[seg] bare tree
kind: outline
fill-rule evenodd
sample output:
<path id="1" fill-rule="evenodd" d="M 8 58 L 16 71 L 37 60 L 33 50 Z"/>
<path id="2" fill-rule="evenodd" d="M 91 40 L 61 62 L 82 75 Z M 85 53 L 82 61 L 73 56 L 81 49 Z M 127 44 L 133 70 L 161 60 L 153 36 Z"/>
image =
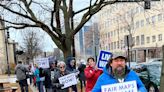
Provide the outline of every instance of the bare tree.
<path id="1" fill-rule="evenodd" d="M 43 49 L 43 45 L 42 42 L 43 36 L 41 36 L 36 32 L 38 31 L 34 32 L 36 31 L 27 30 L 29 31 L 25 31 L 22 33 L 23 37 L 23 45 L 25 50 L 26 62 L 28 65 L 30 61 L 32 61 L 35 57 L 39 55 L 39 53 L 41 53 Z"/>
<path id="2" fill-rule="evenodd" d="M 59 49 L 61 49 L 64 55 L 64 58 L 67 58 L 68 56 L 72 56 L 72 43 L 74 39 L 74 36 L 83 26 L 92 16 L 98 12 L 105 6 L 109 4 L 113 4 L 117 1 L 99 0 L 89 0 L 88 6 L 82 8 L 82 9 L 75 11 L 74 10 L 73 4 L 73 0 L 46 0 L 46 2 L 50 2 L 50 4 L 43 2 L 45 1 L 35 0 L 12 0 L 5 3 L 0 3 L 0 6 L 4 13 L 5 11 L 10 12 L 7 14 L 11 14 L 10 17 L 12 16 L 16 16 L 16 18 L 12 20 L 10 20 L 10 18 L 4 16 L 4 19 L 0 19 L 3 21 L 7 24 L 5 28 L 7 29 L 11 28 L 18 29 L 23 29 L 29 27 L 36 27 L 40 28 L 48 34 L 52 39 Z M 75 28 L 73 25 L 73 18 L 77 15 L 82 14 L 83 12 L 83 14 L 79 23 Z M 37 13 L 36 6 L 37 8 L 37 9 L 41 9 L 40 14 Z M 43 14 L 43 16 L 39 16 L 39 18 L 37 15 L 40 15 Z"/>

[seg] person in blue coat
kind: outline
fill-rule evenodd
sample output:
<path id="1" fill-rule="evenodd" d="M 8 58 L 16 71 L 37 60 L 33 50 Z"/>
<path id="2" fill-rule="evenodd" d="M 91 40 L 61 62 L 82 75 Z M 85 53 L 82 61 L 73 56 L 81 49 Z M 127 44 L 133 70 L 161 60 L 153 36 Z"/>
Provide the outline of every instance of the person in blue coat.
<path id="1" fill-rule="evenodd" d="M 102 91 L 101 87 L 105 85 L 108 85 L 118 83 L 133 81 L 136 81 L 137 89 L 138 92 L 147 92 L 147 91 L 144 85 L 136 73 L 132 70 L 126 66 L 126 64 L 127 58 L 123 55 L 113 55 L 113 57 L 111 58 L 106 66 L 107 67 L 104 67 L 102 75 L 100 76 L 99 77 L 93 89 L 92 88 L 92 92 L 100 92 Z"/>

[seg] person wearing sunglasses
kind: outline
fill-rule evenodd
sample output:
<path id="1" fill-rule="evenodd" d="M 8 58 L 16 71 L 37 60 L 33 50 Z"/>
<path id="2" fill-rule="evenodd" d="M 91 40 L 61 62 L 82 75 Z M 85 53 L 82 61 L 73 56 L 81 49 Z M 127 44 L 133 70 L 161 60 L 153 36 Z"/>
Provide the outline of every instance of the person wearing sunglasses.
<path id="1" fill-rule="evenodd" d="M 70 74 L 70 73 L 67 69 L 66 71 L 66 66 L 65 62 L 61 61 L 59 62 L 58 62 L 57 66 L 59 70 L 54 74 L 54 78 L 52 82 L 52 84 L 54 88 L 54 92 L 69 92 L 69 87 L 67 88 L 62 89 L 61 87 L 65 86 L 64 85 L 59 83 L 59 79 L 58 81 L 59 78 L 68 74 Z"/>

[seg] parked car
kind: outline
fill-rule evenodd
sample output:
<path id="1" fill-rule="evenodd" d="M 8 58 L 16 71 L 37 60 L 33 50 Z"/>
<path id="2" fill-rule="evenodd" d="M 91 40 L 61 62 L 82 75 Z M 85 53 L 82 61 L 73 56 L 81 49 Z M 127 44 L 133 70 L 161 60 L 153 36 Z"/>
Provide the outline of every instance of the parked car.
<path id="1" fill-rule="evenodd" d="M 137 65 L 134 69 L 137 73 L 139 76 L 141 80 L 144 84 L 146 88 L 148 91 L 149 92 L 159 92 L 160 79 L 161 73 L 162 62 L 149 62 L 151 63 L 146 63 Z"/>
<path id="2" fill-rule="evenodd" d="M 152 58 L 147 61 L 148 62 L 162 62 L 162 58 Z"/>

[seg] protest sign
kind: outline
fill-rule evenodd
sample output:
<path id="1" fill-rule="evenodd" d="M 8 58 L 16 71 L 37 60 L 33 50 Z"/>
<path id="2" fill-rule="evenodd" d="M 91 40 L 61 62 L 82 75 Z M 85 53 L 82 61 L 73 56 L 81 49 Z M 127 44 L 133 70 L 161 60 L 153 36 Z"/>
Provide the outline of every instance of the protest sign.
<path id="1" fill-rule="evenodd" d="M 47 68 L 49 68 L 49 62 L 48 58 L 37 58 L 36 60 L 35 58 L 35 63 L 38 64 L 38 67 Z"/>
<path id="2" fill-rule="evenodd" d="M 104 67 L 105 67 L 108 62 L 108 60 L 112 57 L 112 53 L 107 51 L 100 51 L 99 56 L 97 62 L 97 64 L 98 68 L 102 70 L 103 68 Z"/>
<path id="3" fill-rule="evenodd" d="M 64 84 L 64 88 L 63 86 L 62 89 L 69 87 L 73 85 L 76 85 L 77 84 L 77 80 L 75 74 L 76 73 L 73 73 L 66 75 L 59 78 L 59 82 L 60 84 Z"/>
<path id="4" fill-rule="evenodd" d="M 126 82 L 120 83 L 112 84 L 101 86 L 101 92 L 139 92 L 137 90 L 137 86 L 136 81 L 128 81 L 130 82 Z"/>

